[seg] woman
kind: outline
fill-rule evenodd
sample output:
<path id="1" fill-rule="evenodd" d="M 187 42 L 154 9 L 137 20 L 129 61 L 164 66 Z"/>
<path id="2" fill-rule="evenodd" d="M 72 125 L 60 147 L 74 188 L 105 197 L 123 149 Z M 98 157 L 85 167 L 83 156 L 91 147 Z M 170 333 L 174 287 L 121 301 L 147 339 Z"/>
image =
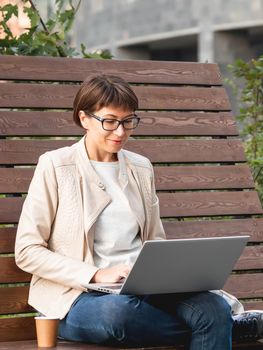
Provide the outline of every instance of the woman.
<path id="1" fill-rule="evenodd" d="M 84 342 L 128 346 L 169 345 L 184 341 L 189 343 L 189 349 L 203 349 L 224 350 L 231 349 L 231 339 L 232 319 L 229 305 L 222 297 L 213 293 L 196 293 L 181 295 L 114 295 L 95 292 L 84 293 L 83 285 L 89 282 L 117 282 L 126 277 L 140 250 L 144 240 L 166 239 L 159 216 L 159 206 L 154 186 L 153 169 L 148 159 L 137 154 L 122 149 L 141 119 L 135 113 L 139 101 L 128 83 L 118 77 L 101 75 L 93 78 L 81 86 L 74 100 L 74 121 L 86 131 L 85 136 L 77 143 L 72 146 L 45 153 L 40 158 L 24 204 L 18 228 L 15 253 L 18 266 L 33 275 L 30 288 L 29 303 L 43 315 L 60 317 L 59 335 L 66 339 Z"/>

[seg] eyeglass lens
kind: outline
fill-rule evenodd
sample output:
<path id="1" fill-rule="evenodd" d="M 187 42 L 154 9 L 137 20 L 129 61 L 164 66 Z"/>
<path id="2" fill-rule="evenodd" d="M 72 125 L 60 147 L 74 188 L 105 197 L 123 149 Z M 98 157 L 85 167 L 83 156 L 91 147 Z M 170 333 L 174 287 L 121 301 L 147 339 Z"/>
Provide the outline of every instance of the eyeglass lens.
<path id="1" fill-rule="evenodd" d="M 117 120 L 111 119 L 104 119 L 103 122 L 103 128 L 106 130 L 114 130 L 118 128 L 121 123 L 123 127 L 128 130 L 133 129 L 137 127 L 139 122 L 139 118 L 137 117 L 133 117 L 124 120 L 121 122 Z"/>

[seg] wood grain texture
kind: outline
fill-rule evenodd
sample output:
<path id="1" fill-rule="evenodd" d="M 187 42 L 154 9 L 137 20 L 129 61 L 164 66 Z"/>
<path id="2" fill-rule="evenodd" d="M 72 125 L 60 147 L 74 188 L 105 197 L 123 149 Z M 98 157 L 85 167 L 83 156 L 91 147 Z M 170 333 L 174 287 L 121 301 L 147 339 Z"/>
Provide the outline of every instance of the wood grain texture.
<path id="1" fill-rule="evenodd" d="M 254 273 L 250 274 L 243 274 L 231 275 L 228 279 L 224 287 L 224 289 L 234 295 L 238 298 L 263 298 L 263 291 L 262 274 L 258 273 Z"/>
<path id="2" fill-rule="evenodd" d="M 221 139 L 211 140 L 176 140 L 158 139 L 154 140 L 129 140 L 124 148 L 150 158 L 151 162 L 164 163 L 172 162 L 177 163 L 196 163 L 238 162 L 244 162 L 246 159 L 243 146 L 241 141 L 233 139 L 229 140 Z M 62 147 L 72 145 L 76 140 L 0 140 L 0 164 L 36 164 L 39 156 L 47 151 L 53 150 Z"/>
<path id="3" fill-rule="evenodd" d="M 138 128 L 134 130 L 134 136 L 185 136 L 237 136 L 238 132 L 236 124 L 231 112 L 173 112 L 139 111 L 138 114 L 141 118 L 140 124 Z M 13 111 L 5 110 L 0 112 L 0 135 L 6 136 L 79 136 L 84 134 L 84 130 L 74 124 L 72 117 L 72 112 L 60 111 Z"/>
<path id="4" fill-rule="evenodd" d="M 263 243 L 263 218 L 255 218 L 253 219 L 244 219 L 222 220 L 203 220 L 195 221 L 197 220 L 185 221 L 168 221 L 163 218 L 163 225 L 168 239 L 185 238 L 217 237 L 222 236 L 230 236 L 249 235 L 250 237 L 249 242 L 254 243 Z M 0 227 L 0 253 L 13 253 L 16 231 L 16 227 Z"/>
<path id="5" fill-rule="evenodd" d="M 254 188 L 253 178 L 249 167 L 245 165 L 227 166 L 154 166 L 156 190 L 180 190 L 215 189 L 231 189 Z M 0 193 L 23 193 L 27 192 L 31 180 L 34 172 L 34 167 L 30 168 L 0 168 Z"/>
<path id="6" fill-rule="evenodd" d="M 260 246 L 251 246 L 245 247 L 244 251 L 234 267 L 234 270 L 263 270 L 263 245 L 258 245 Z"/>
<path id="7" fill-rule="evenodd" d="M 19 313 L 34 312 L 34 309 L 30 306 L 28 305 L 27 300 L 28 302 L 28 297 L 29 287 L 27 286 L 20 286 L 18 287 L 4 287 L 0 288 L 0 314 L 14 314 Z"/>
<path id="8" fill-rule="evenodd" d="M 255 242 L 259 243 L 263 242 L 263 218 L 250 218 L 246 219 L 220 220 L 207 220 L 199 219 L 201 220 L 181 221 L 168 221 L 164 219 L 163 223 L 166 234 L 168 239 L 183 238 L 213 237 L 225 236 L 229 236 L 248 235 L 250 236 L 249 242 Z"/>
<path id="9" fill-rule="evenodd" d="M 254 191 L 247 192 L 235 191 L 229 192 L 197 192 L 159 193 L 158 196 L 160 200 L 160 212 L 162 217 L 187 217 L 210 216 L 235 215 L 262 214 L 263 212 L 257 193 Z M 0 223 L 17 223 L 20 215 L 24 199 L 19 197 L 11 197 L 9 198 L 0 198 Z"/>
<path id="10" fill-rule="evenodd" d="M 7 253 L 13 253 L 14 251 L 15 240 L 16 232 L 16 227 L 0 227 L 0 254 Z"/>
<path id="11" fill-rule="evenodd" d="M 244 301 L 242 301 L 242 303 L 244 307 L 245 310 L 263 310 L 263 301 L 253 301 L 253 298 L 252 300 Z"/>
<path id="12" fill-rule="evenodd" d="M 30 57 L 22 56 L 18 57 L 6 56 L 0 56 L 0 79 L 23 80 L 76 81 L 82 81 L 101 73 L 121 76 L 130 83 L 179 84 L 222 85 L 221 76 L 218 65 L 206 63 L 180 62 L 165 62 L 145 60 L 103 60 L 72 58 L 64 59 L 48 57 Z"/>
<path id="13" fill-rule="evenodd" d="M 15 261 L 14 257 L 10 257 L 2 256 L 0 258 L 0 283 L 6 283 L 25 282 L 29 282 L 31 278 L 31 275 L 19 269 L 15 263 Z"/>
<path id="14" fill-rule="evenodd" d="M 134 135 L 157 135 L 155 136 L 163 135 L 170 136 L 168 135 L 177 136 L 208 136 L 212 135 L 219 136 L 238 136 L 238 130 L 235 121 L 231 112 L 189 112 L 172 111 L 168 112 L 161 111 L 159 112 L 149 111 L 145 112 L 139 111 L 138 114 L 142 118 L 139 126 L 135 131 Z"/>
<path id="15" fill-rule="evenodd" d="M 33 175 L 34 171 L 35 168 L 0 168 L 0 193 L 4 193 L 8 194 L 13 193 L 24 193 L 28 191 L 28 188 Z"/>
<path id="16" fill-rule="evenodd" d="M 222 189 L 254 188 L 253 178 L 250 170 L 248 166 L 241 165 L 239 166 L 225 166 L 220 166 L 158 166 L 154 167 L 156 188 L 158 190 L 181 190 Z M 0 178 L 1 176 L 1 169 L 0 171 Z"/>
<path id="17" fill-rule="evenodd" d="M 132 151 L 143 155 L 149 158 L 152 162 L 165 163 L 169 162 L 180 163 L 199 163 L 206 162 L 204 163 L 225 162 L 244 162 L 246 159 L 243 146 L 240 140 L 226 140 L 222 139 L 214 140 L 165 140 L 158 139 L 154 140 L 146 140 L 148 141 L 140 140 L 130 140 L 125 148 Z"/>
<path id="18" fill-rule="evenodd" d="M 4 346 L 2 342 L 14 340 L 14 337 L 17 341 L 22 340 L 28 340 L 35 339 L 36 337 L 34 319 L 33 317 L 18 317 L 16 318 L 0 318 L 0 350 L 4 349 L 3 345 Z M 17 349 L 16 345 L 13 349 Z"/>
<path id="19" fill-rule="evenodd" d="M 24 200 L 24 198 L 20 197 L 13 197 L 9 198 L 0 198 L 0 223 L 6 224 L 17 223 L 21 213 L 22 207 Z"/>
<path id="20" fill-rule="evenodd" d="M 200 87 L 179 87 L 143 86 L 134 86 L 134 90 L 139 100 L 139 109 L 166 110 L 172 110 L 176 109 L 183 110 L 228 111 L 231 109 L 227 94 L 223 88 L 219 87 L 208 88 Z M 0 108 L 43 108 L 47 109 L 54 108 L 72 109 L 74 98 L 79 88 L 79 85 L 35 84 L 28 84 L 2 83 L 0 86 Z"/>
<path id="21" fill-rule="evenodd" d="M 162 217 L 180 217 L 203 216 L 208 216 L 254 214 L 262 214 L 263 212 L 257 193 L 253 191 L 249 192 L 202 192 L 170 193 L 159 193 L 158 196 L 160 200 L 160 211 Z"/>

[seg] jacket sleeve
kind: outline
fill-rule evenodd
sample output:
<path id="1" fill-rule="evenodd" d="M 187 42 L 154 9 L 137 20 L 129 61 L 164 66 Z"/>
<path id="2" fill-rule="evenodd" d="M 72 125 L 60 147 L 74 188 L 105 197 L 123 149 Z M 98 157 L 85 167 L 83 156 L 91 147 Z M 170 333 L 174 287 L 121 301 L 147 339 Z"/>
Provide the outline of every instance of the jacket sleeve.
<path id="1" fill-rule="evenodd" d="M 90 280 L 98 269 L 94 266 L 86 263 L 80 260 L 74 259 L 49 250 L 48 243 L 50 236 L 53 222 L 56 215 L 58 200 L 57 184 L 55 170 L 51 159 L 48 153 L 41 156 L 32 179 L 27 196 L 24 203 L 18 226 L 15 247 L 15 255 L 16 263 L 22 270 L 40 277 L 69 287 L 83 290 L 82 285 L 90 281 Z"/>
<path id="2" fill-rule="evenodd" d="M 149 240 L 155 240 L 166 239 L 166 237 L 160 217 L 159 199 L 156 193 L 155 184 L 154 173 L 152 165 L 150 163 L 151 171 L 151 215 L 149 225 Z"/>

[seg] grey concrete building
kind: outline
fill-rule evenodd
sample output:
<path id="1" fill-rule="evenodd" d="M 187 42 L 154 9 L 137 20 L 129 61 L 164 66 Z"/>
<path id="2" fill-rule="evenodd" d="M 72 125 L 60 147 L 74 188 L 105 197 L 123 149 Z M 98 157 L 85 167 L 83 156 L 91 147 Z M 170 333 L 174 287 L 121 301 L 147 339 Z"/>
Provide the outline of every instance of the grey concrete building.
<path id="1" fill-rule="evenodd" d="M 72 39 L 76 47 L 83 41 L 89 50 L 108 49 L 117 59 L 150 59 L 210 62 L 217 62 L 223 64 L 229 63 L 239 57 L 246 60 L 263 54 L 263 0 L 82 0 L 81 7 L 76 21 Z"/>

